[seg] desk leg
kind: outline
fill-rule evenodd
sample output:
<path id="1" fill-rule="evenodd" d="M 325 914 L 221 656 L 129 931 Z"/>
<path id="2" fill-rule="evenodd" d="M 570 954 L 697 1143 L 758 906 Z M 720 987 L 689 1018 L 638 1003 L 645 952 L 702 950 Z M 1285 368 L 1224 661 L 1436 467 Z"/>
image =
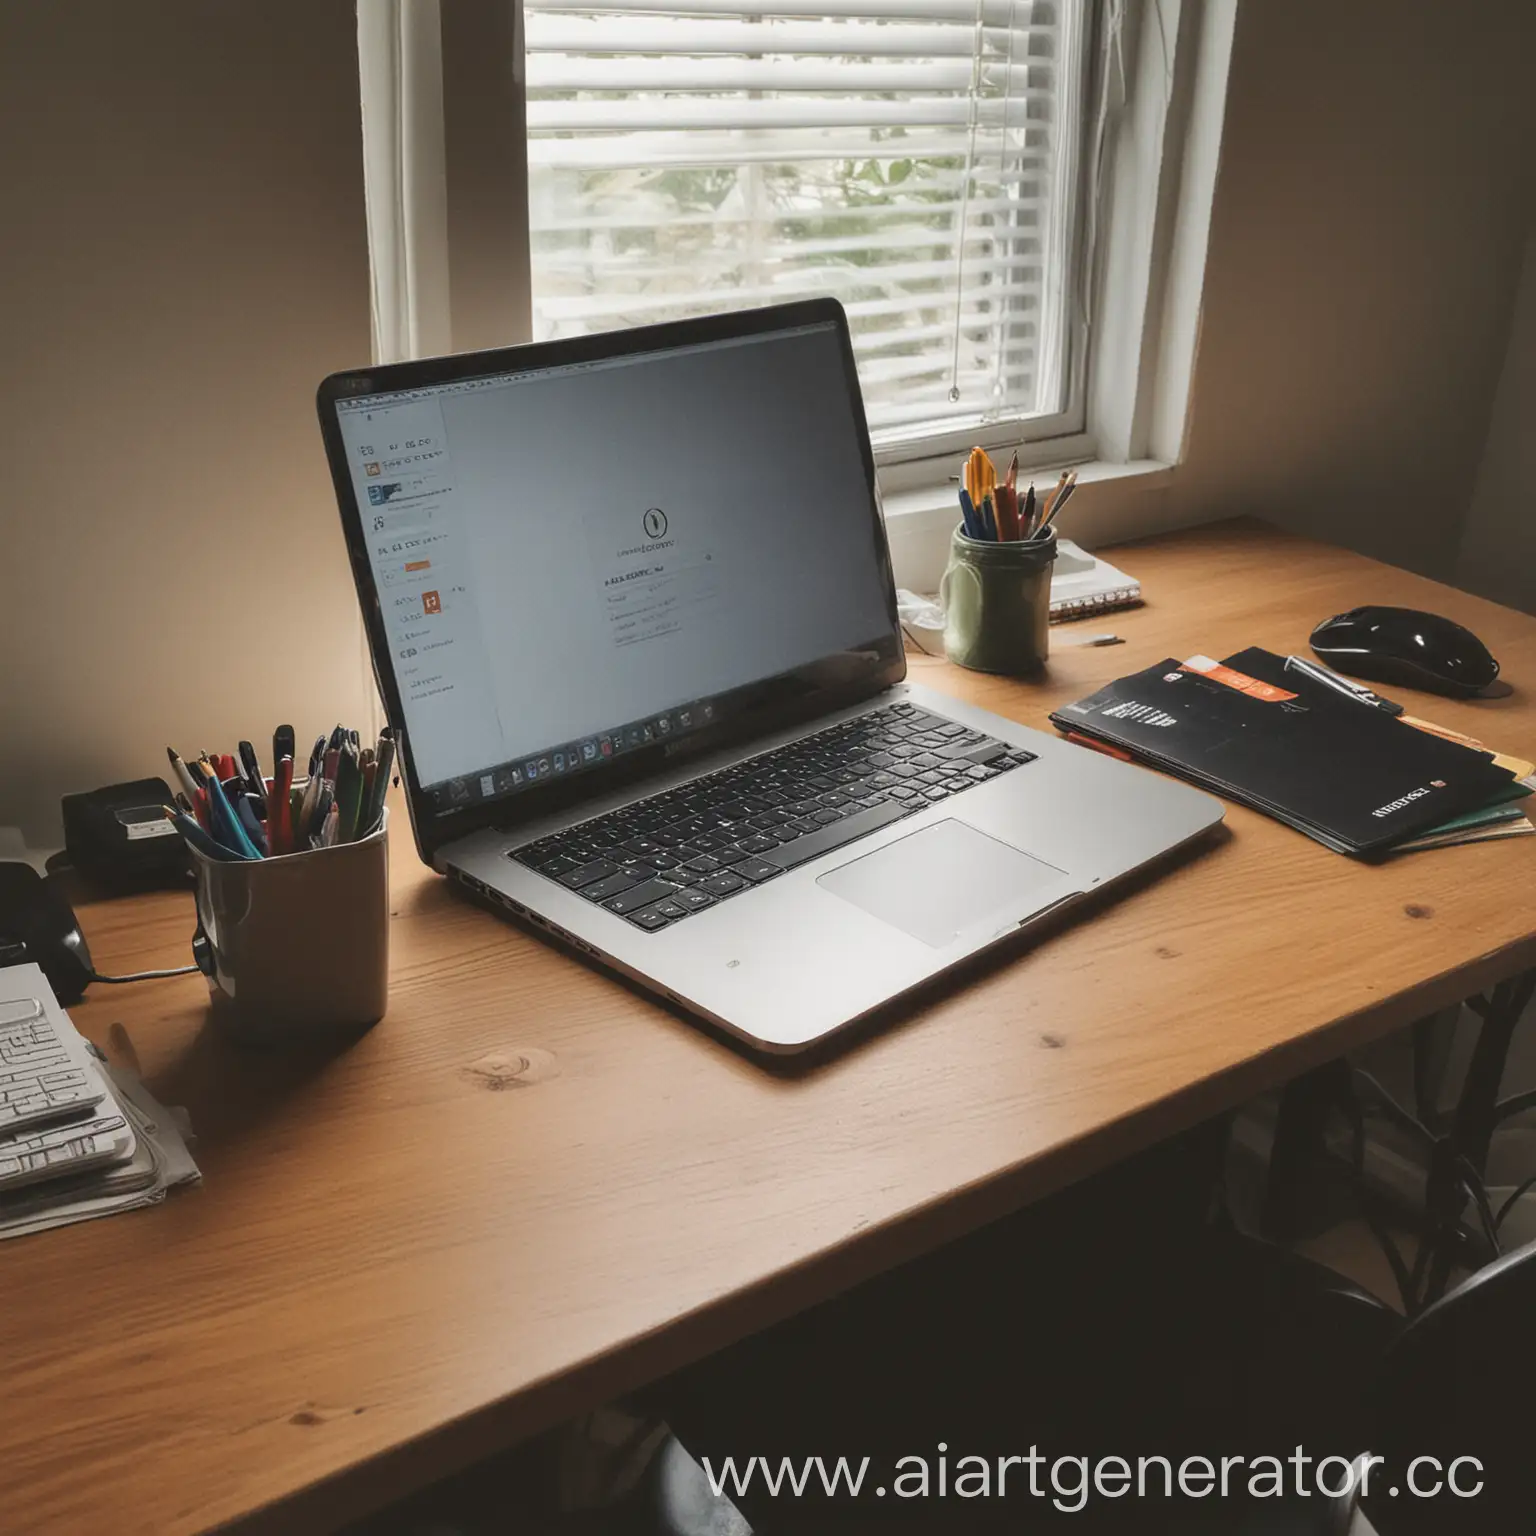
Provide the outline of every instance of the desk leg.
<path id="1" fill-rule="evenodd" d="M 1468 1162 L 1480 1181 L 1485 1175 L 1493 1134 L 1499 1119 L 1499 1092 L 1515 1030 L 1536 989 L 1535 968 L 1496 986 L 1487 997 L 1469 1000 L 1482 1021 L 1463 1088 L 1448 1135 L 1440 1145 L 1436 1168 L 1432 1170 L 1428 1201 L 1434 1252 L 1423 1302 L 1429 1305 L 1445 1294 L 1458 1248 L 1457 1234 L 1468 1202 L 1454 1174 L 1457 1160 Z"/>

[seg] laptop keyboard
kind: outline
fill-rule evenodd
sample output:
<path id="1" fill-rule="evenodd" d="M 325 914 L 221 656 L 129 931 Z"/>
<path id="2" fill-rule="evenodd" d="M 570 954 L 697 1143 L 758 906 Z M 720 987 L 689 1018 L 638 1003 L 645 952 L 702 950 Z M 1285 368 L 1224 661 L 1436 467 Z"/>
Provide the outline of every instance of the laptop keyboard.
<path id="1" fill-rule="evenodd" d="M 1034 755 L 910 704 L 899 702 L 509 852 L 508 856 L 649 931 L 660 930 L 837 848 L 1030 761 Z"/>

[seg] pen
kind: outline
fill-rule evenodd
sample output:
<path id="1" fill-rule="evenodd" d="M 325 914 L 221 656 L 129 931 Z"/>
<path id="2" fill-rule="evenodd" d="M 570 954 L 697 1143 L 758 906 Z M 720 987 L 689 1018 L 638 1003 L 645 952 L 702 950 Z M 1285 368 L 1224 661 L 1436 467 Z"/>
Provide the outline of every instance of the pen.
<path id="1" fill-rule="evenodd" d="M 339 814 L 334 842 L 350 842 L 356 831 L 361 801 L 362 777 L 357 749 L 348 738 L 341 751 L 336 782 L 336 804 Z"/>
<path id="2" fill-rule="evenodd" d="M 307 836 L 311 846 L 315 846 L 315 840 L 322 831 L 326 820 L 334 804 L 334 784 L 322 779 L 312 814 L 302 830 L 302 835 Z"/>
<path id="3" fill-rule="evenodd" d="M 312 770 L 309 775 L 300 804 L 299 816 L 294 828 L 294 837 L 302 841 L 307 839 L 318 801 L 323 780 L 317 771 Z"/>
<path id="4" fill-rule="evenodd" d="M 1061 494 L 1069 478 L 1069 471 L 1063 470 L 1060 474 L 1056 483 L 1046 495 L 1044 499 L 1042 517 L 1049 515 L 1057 499 Z"/>
<path id="5" fill-rule="evenodd" d="M 243 740 L 238 743 L 237 749 L 245 778 L 254 793 L 258 798 L 264 815 L 266 805 L 266 788 L 258 757 L 252 744 Z"/>
<path id="6" fill-rule="evenodd" d="M 395 756 L 395 744 L 392 733 L 386 730 L 380 737 L 377 750 L 376 769 L 369 802 L 367 821 L 359 835 L 366 836 L 375 831 L 381 822 Z"/>
<path id="7" fill-rule="evenodd" d="M 215 781 L 208 786 L 208 799 L 210 823 L 210 834 L 216 841 L 245 858 L 257 858 L 261 856 L 255 844 L 248 836 L 224 787 Z"/>
<path id="8" fill-rule="evenodd" d="M 1008 498 L 1010 507 L 1012 530 L 1009 537 L 1017 541 L 1026 541 L 1029 535 L 1028 522 L 1028 501 L 1027 490 L 1023 494 L 1015 487 L 1008 491 Z"/>
<path id="9" fill-rule="evenodd" d="M 1037 515 L 1038 511 L 1035 488 L 1032 483 L 1027 489 L 1021 521 L 1023 528 L 1023 537 L 1027 540 L 1033 538 L 1038 530 L 1037 523 Z"/>
<path id="10" fill-rule="evenodd" d="M 236 848 L 239 842 L 228 830 L 221 808 L 226 811 L 228 803 L 224 801 L 215 776 L 204 765 L 207 776 L 199 798 L 195 803 L 199 812 L 198 819 L 210 837 L 228 847 Z"/>
<path id="11" fill-rule="evenodd" d="M 172 748 L 166 747 L 167 755 L 175 776 L 188 796 L 195 795 L 199 785 L 184 761 Z"/>
<path id="12" fill-rule="evenodd" d="M 268 841 L 256 814 L 254 795 L 244 792 L 237 792 L 234 804 L 236 813 L 242 829 L 259 855 L 266 856 L 268 849 Z"/>
<path id="13" fill-rule="evenodd" d="M 967 490 L 962 487 L 959 493 L 959 499 L 965 533 L 974 539 L 981 539 L 984 535 L 974 504 Z"/>
<path id="14" fill-rule="evenodd" d="M 308 761 L 307 776 L 313 779 L 318 772 L 324 757 L 327 741 L 327 737 L 323 734 L 317 737 Z"/>
<path id="15" fill-rule="evenodd" d="M 1403 706 L 1383 698 L 1372 691 L 1302 657 L 1288 656 L 1285 662 L 1285 670 L 1303 675 L 1355 702 L 1369 705 L 1395 717 L 1404 714 Z"/>
<path id="16" fill-rule="evenodd" d="M 1013 496 L 1005 482 L 996 487 L 993 494 L 994 514 L 999 541 L 1010 541 L 1018 538 Z"/>
<path id="17" fill-rule="evenodd" d="M 278 762 L 269 799 L 269 815 L 268 836 L 271 854 L 278 855 L 298 851 L 293 829 L 290 795 L 293 777 L 293 757 L 285 754 Z"/>
<path id="18" fill-rule="evenodd" d="M 968 464 L 968 475 L 967 488 L 974 505 L 979 507 L 996 485 L 997 478 L 995 468 L 985 450 L 978 446 L 972 449 Z"/>
<path id="19" fill-rule="evenodd" d="M 1125 643 L 1122 636 L 1112 633 L 1098 633 L 1079 637 L 1071 636 L 1051 640 L 1052 648 L 1103 647 Z"/>
<path id="20" fill-rule="evenodd" d="M 278 766 L 284 757 L 292 759 L 295 754 L 295 732 L 293 726 L 285 724 L 277 726 L 273 736 L 274 778 Z"/>
<path id="21" fill-rule="evenodd" d="M 1065 480 L 1042 518 L 1040 528 L 1042 532 L 1058 517 L 1077 488 L 1077 476 L 1074 470 Z"/>
<path id="22" fill-rule="evenodd" d="M 196 822 L 181 812 L 170 807 L 163 807 L 166 819 L 172 822 L 186 842 L 210 859 L 223 862 L 243 861 L 245 856 L 234 852 L 218 843 Z"/>

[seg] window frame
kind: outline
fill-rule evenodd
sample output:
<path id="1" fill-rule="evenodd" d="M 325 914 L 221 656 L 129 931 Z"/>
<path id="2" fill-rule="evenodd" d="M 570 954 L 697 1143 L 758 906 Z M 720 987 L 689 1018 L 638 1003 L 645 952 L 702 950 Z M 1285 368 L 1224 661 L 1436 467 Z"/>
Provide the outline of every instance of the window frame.
<path id="1" fill-rule="evenodd" d="M 1073 532 L 1094 542 L 1100 525 L 1116 536 L 1178 525 L 1162 494 L 1182 453 L 1199 323 L 1199 307 L 1237 0 L 1097 0 L 1092 21 L 1087 99 L 1093 103 L 1107 73 L 1109 109 L 1093 251 L 1076 250 L 1093 317 L 1069 354 L 1068 408 L 1051 416 L 1034 416 L 1019 448 L 1020 466 L 1033 471 L 1080 464 L 1085 488 Z M 521 0 L 362 0 L 362 5 L 416 13 L 441 30 L 443 144 L 447 303 L 454 350 L 502 346 L 531 337 L 531 302 L 526 184 L 526 101 Z M 1011 449 L 1019 440 L 1014 424 L 1000 423 L 880 448 L 876 453 L 889 528 L 928 551 L 918 567 L 898 561 L 898 579 L 909 585 L 932 585 L 932 552 L 955 521 L 951 476 L 957 454 L 972 444 Z M 389 110 L 364 111 L 364 135 L 399 132 Z M 1110 59 L 1104 21 L 1114 8 L 1121 15 L 1120 54 Z M 437 270 L 414 271 L 406 265 L 401 280 L 438 281 Z M 399 198 L 400 188 L 370 186 L 369 196 Z M 1120 509 L 1101 523 L 1093 512 L 1102 501 Z M 1077 172 L 1090 179 L 1091 138 Z M 1087 196 L 1080 192 L 1079 248 Z"/>

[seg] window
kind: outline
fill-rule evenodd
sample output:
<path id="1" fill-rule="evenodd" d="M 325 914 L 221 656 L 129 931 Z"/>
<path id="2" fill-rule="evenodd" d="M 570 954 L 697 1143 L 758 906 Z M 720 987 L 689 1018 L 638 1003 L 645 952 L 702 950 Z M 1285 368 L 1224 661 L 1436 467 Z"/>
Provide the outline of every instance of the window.
<path id="1" fill-rule="evenodd" d="M 369 0 L 357 10 L 377 347 L 382 358 L 494 346 L 820 292 L 841 297 L 852 316 L 892 546 L 906 586 L 933 586 L 954 522 L 954 456 L 978 442 L 1040 471 L 1076 462 L 1090 484 L 1074 506 L 1074 535 L 1091 540 L 1140 532 L 1178 515 L 1165 490 L 1183 447 L 1238 0 L 733 0 Z"/>
<path id="2" fill-rule="evenodd" d="M 830 292 L 849 312 L 871 430 L 883 457 L 909 457 L 975 441 L 1082 429 L 1079 217 L 1091 0 L 524 0 L 533 335 L 542 339 Z"/>

